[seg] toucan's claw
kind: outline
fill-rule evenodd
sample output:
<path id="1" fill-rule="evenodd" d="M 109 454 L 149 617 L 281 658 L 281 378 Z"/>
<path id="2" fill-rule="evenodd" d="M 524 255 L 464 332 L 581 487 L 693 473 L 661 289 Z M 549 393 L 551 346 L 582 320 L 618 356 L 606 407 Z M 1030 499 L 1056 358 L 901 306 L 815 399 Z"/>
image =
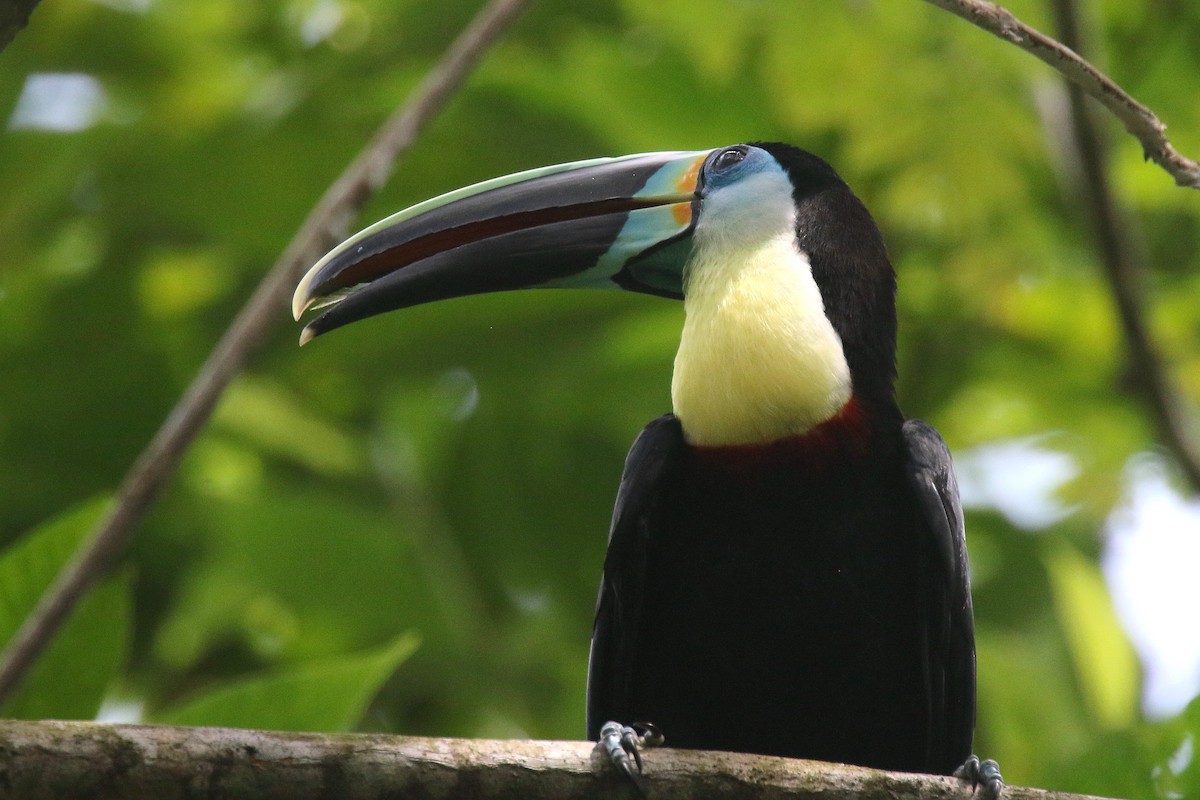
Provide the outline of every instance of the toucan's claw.
<path id="1" fill-rule="evenodd" d="M 970 782 L 974 793 L 978 796 L 978 800 L 999 800 L 1004 786 L 998 763 L 991 759 L 981 760 L 977 755 L 971 755 L 961 766 L 954 771 L 953 776 Z"/>
<path id="2" fill-rule="evenodd" d="M 641 752 L 641 748 L 659 746 L 665 741 L 664 736 L 657 727 L 649 723 L 635 723 L 630 727 L 617 722 L 609 721 L 601 727 L 599 741 L 607 753 L 611 763 L 631 780 L 644 795 L 646 788 L 642 777 L 643 765 Z"/>
<path id="3" fill-rule="evenodd" d="M 639 742 L 642 747 L 661 747 L 665 742 L 665 737 L 661 730 L 654 723 L 643 722 L 633 723 L 634 728 L 640 731 L 639 738 Z"/>

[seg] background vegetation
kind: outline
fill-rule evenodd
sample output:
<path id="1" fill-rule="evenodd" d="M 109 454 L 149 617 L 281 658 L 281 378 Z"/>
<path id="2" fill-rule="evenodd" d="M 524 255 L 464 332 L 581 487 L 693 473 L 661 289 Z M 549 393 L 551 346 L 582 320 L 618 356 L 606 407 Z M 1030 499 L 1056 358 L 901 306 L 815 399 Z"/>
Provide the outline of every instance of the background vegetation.
<path id="1" fill-rule="evenodd" d="M 1138 515 L 1137 492 L 1180 483 L 1141 404 L 1128 393 L 1127 365 L 1062 126 L 1061 83 L 1041 63 L 921 2 L 715 0 L 546 1 L 527 11 L 359 220 L 364 223 L 435 193 L 522 168 L 599 155 L 706 147 L 758 138 L 794 141 L 829 158 L 879 218 L 900 274 L 900 389 L 904 409 L 937 425 L 961 459 L 974 564 L 980 663 L 979 751 L 999 759 L 1009 781 L 1114 795 L 1173 797 L 1200 794 L 1200 703 L 1181 708 L 1196 686 L 1146 706 L 1142 668 L 1129 641 L 1148 634 L 1114 609 L 1106 579 L 1121 572 L 1111 545 L 1120 530 L 1165 524 Z M 378 318 L 299 349 L 286 312 L 251 368 L 234 384 L 113 578 L 87 601 L 5 714 L 24 717 L 115 718 L 303 729 L 363 729 L 454 736 L 580 738 L 591 613 L 611 504 L 625 451 L 642 424 L 665 410 L 681 306 L 626 294 L 539 292 L 466 299 Z M 327 185 L 477 8 L 473 2 L 354 0 L 62 0 L 42 4 L 0 62 L 0 416 L 0 630 L 10 632 L 93 519 L 239 306 Z M 1151 324 L 1186 395 L 1200 398 L 1200 199 L 1142 161 L 1137 142 L 1114 131 L 1109 171 L 1150 258 Z M 1193 157 L 1200 149 L 1200 5 L 1185 1 L 1087 3 L 1094 59 L 1170 124 L 1176 146 Z M 1179 550 L 1151 564 L 1163 577 L 1134 589 L 1174 601 L 1156 616 L 1183 643 L 1194 641 L 1199 609 L 1184 583 L 1197 566 Z M 1022 19 L 1053 33 L 1046 2 L 1009 2 Z M 1200 535 L 1182 511 L 1168 532 Z"/>

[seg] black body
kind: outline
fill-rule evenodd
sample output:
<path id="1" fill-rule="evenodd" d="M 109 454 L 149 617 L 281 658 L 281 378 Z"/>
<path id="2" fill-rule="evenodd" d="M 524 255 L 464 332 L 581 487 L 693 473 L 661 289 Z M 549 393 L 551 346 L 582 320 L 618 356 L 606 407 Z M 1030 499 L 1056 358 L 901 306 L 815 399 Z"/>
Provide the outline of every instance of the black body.
<path id="1" fill-rule="evenodd" d="M 908 771 L 949 774 L 969 756 L 974 714 L 973 632 L 961 518 L 948 452 L 934 430 L 919 422 L 875 434 L 857 455 L 799 447 L 730 458 L 688 447 L 675 417 L 668 415 L 648 425 L 630 453 L 615 512 L 595 624 L 588 696 L 588 735 L 594 739 L 605 720 L 652 721 L 667 735 L 667 745 L 809 758 Z"/>

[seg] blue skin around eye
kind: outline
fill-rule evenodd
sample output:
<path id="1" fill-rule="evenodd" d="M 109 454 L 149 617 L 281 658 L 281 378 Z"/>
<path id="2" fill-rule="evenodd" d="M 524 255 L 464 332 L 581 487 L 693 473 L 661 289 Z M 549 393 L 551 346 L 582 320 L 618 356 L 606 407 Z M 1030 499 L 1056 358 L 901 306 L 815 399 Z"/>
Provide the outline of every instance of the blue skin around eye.
<path id="1" fill-rule="evenodd" d="M 782 168 L 771 154 L 757 147 L 747 147 L 745 158 L 733 165 L 719 170 L 713 166 L 727 147 L 713 152 L 703 170 L 703 195 L 735 183 L 750 175 L 760 172 L 772 171 L 783 172 Z"/>

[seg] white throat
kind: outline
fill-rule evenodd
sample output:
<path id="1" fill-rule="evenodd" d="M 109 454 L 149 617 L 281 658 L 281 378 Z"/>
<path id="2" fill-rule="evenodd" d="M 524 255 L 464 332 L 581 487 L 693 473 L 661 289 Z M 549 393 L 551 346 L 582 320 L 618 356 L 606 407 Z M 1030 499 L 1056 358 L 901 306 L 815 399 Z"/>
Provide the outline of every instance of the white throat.
<path id="1" fill-rule="evenodd" d="M 686 316 L 672 380 L 672 402 L 688 442 L 697 446 L 716 446 L 764 443 L 805 432 L 836 415 L 852 397 L 851 378 L 840 338 L 825 315 L 824 304 L 806 256 L 797 247 L 789 184 L 784 204 L 776 196 L 783 187 L 763 186 L 751 209 L 753 217 L 740 213 L 734 220 L 705 209 L 719 224 L 697 225 L 692 261 L 688 264 L 684 304 Z"/>

